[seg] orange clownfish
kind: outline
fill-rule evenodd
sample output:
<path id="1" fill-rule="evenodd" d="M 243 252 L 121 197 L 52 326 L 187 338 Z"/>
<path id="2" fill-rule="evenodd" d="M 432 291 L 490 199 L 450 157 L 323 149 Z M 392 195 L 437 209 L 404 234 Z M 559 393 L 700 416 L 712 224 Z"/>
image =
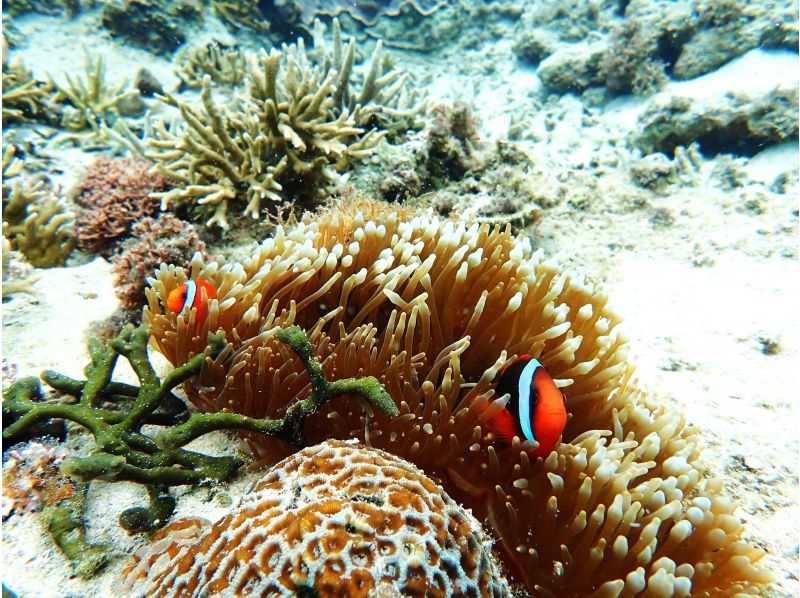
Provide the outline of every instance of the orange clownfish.
<path id="1" fill-rule="evenodd" d="M 217 297 L 217 292 L 212 284 L 202 279 L 195 280 L 190 280 L 170 292 L 167 298 L 166 303 L 167 308 L 174 313 L 188 318 L 192 308 L 196 309 L 195 322 L 200 323 L 204 321 L 208 312 L 208 302 Z M 205 291 L 206 302 L 203 299 L 203 291 Z"/>
<path id="2" fill-rule="evenodd" d="M 529 355 L 522 355 L 515 360 L 501 371 L 495 390 L 496 396 L 511 395 L 504 409 L 485 423 L 504 444 L 509 444 L 515 435 L 522 440 L 535 441 L 539 444 L 537 449 L 528 453 L 533 458 L 546 458 L 551 452 L 565 428 L 567 422 L 566 399 L 551 377 L 538 360 Z"/>

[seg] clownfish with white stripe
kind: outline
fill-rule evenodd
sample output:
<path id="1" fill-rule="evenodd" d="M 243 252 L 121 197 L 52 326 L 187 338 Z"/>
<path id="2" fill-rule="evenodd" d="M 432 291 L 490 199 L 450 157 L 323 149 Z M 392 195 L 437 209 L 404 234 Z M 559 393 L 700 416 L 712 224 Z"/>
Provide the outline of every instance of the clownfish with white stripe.
<path id="1" fill-rule="evenodd" d="M 217 297 L 217 292 L 214 286 L 206 280 L 200 279 L 195 280 L 190 280 L 171 291 L 168 296 L 166 302 L 167 308 L 174 313 L 188 318 L 192 308 L 196 309 L 195 318 L 197 324 L 204 322 L 208 312 L 208 306 L 209 302 Z"/>
<path id="2" fill-rule="evenodd" d="M 510 395 L 506 406 L 496 415 L 484 423 L 504 445 L 510 445 L 514 435 L 523 440 L 538 442 L 538 448 L 528 453 L 533 458 L 545 458 L 550 454 L 564 430 L 567 422 L 566 399 L 549 374 L 538 360 L 529 355 L 522 355 L 504 368 L 500 373 L 495 389 L 496 396 Z"/>

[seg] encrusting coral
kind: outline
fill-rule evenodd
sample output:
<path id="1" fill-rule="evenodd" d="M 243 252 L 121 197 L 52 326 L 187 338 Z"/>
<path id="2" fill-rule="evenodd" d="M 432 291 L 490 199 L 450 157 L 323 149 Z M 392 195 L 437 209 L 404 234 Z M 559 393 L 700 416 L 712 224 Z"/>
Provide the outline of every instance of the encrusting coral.
<path id="1" fill-rule="evenodd" d="M 128 312 L 137 311 L 136 317 L 140 316 L 140 310 L 146 301 L 145 296 L 146 278 L 154 272 L 163 263 L 188 265 L 197 251 L 206 258 L 205 245 L 197 234 L 193 225 L 177 218 L 170 213 L 160 213 L 157 218 L 145 217 L 132 225 L 129 238 L 124 241 L 111 259 L 114 273 L 115 291 L 122 304 L 122 309 Z"/>
<path id="2" fill-rule="evenodd" d="M 122 239 L 128 236 L 134 223 L 145 217 L 157 215 L 159 203 L 152 195 L 170 188 L 168 182 L 163 176 L 150 171 L 152 164 L 138 158 L 99 158 L 92 163 L 74 190 L 74 201 L 80 207 L 75 224 L 77 241 L 81 248 L 92 253 L 108 254 Z"/>
<path id="3" fill-rule="evenodd" d="M 509 591 L 491 554 L 491 542 L 477 521 L 413 465 L 393 455 L 350 442 L 330 440 L 294 454 L 271 468 L 229 515 L 212 525 L 196 520 L 177 521 L 161 532 L 136 556 L 123 573 L 124 594 L 153 596 L 208 595 L 263 596 L 270 595 L 371 596 L 505 596 Z"/>
<path id="4" fill-rule="evenodd" d="M 467 225 L 416 212 L 365 202 L 351 202 L 305 218 L 292 227 L 281 227 L 241 264 L 222 265 L 195 260 L 190 272 L 164 267 L 156 274 L 143 317 L 160 351 L 173 363 L 180 363 L 203 351 L 208 333 L 223 330 L 232 344 L 224 356 L 207 359 L 199 375 L 183 386 L 192 402 L 205 412 L 240 413 L 255 417 L 279 417 L 291 403 L 308 392 L 309 380 L 299 360 L 287 360 L 279 340 L 280 330 L 296 324 L 306 330 L 326 376 L 374 376 L 380 380 L 400 409 L 394 419 L 334 400 L 306 420 L 305 431 L 310 443 L 330 438 L 355 438 L 415 463 L 492 528 L 511 574 L 530 589 L 544 596 L 694 595 L 713 596 L 758 593 L 771 577 L 756 566 L 764 553 L 742 540 L 743 527 L 719 481 L 705 478 L 695 434 L 680 417 L 633 384 L 625 339 L 603 293 L 586 280 L 563 272 L 558 263 L 532 251 L 528 239 L 490 225 Z M 521 353 L 536 356 L 565 392 L 569 419 L 561 441 L 546 459 L 531 460 L 532 443 L 516 441 L 504 449 L 484 425 L 509 399 L 493 395 L 493 380 L 504 365 Z M 168 294 L 188 278 L 208 280 L 218 291 L 203 322 L 166 312 L 164 302 Z M 256 458 L 273 459 L 286 455 L 287 446 L 274 439 L 246 434 Z"/>
<path id="5" fill-rule="evenodd" d="M 161 122 L 155 122 L 146 156 L 157 163 L 158 171 L 175 183 L 176 189 L 158 194 L 164 209 L 173 203 L 199 205 L 203 213 L 210 213 L 207 223 L 228 227 L 228 207 L 232 205 L 251 218 L 260 218 L 263 201 L 279 202 L 290 199 L 306 205 L 318 199 L 326 184 L 334 180 L 336 171 L 343 171 L 350 163 L 370 156 L 383 132 L 369 128 L 371 116 L 383 111 L 397 97 L 405 78 L 397 71 L 385 72 L 379 44 L 359 91 L 350 91 L 356 47 L 352 41 L 344 50 L 340 34 L 334 38 L 333 58 L 317 66 L 309 59 L 302 39 L 280 51 L 263 52 L 250 68 L 247 92 L 235 110 L 223 109 L 214 102 L 210 77 L 204 77 L 201 94 L 202 111 L 168 95 L 165 101 L 179 109 L 184 121 L 184 127 L 169 129 Z"/>

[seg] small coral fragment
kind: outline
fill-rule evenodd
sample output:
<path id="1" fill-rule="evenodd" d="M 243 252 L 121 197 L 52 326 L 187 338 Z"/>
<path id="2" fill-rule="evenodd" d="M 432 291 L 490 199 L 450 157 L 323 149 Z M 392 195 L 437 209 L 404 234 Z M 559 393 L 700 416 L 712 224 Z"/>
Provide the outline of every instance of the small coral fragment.
<path id="1" fill-rule="evenodd" d="M 179 521 L 157 534 L 123 571 L 124 593 L 140 596 L 211 595 L 264 596 L 268 595 L 369 596 L 507 596 L 510 592 L 490 551 L 491 541 L 471 514 L 452 500 L 439 486 L 413 465 L 389 453 L 349 442 L 333 440 L 302 450 L 271 468 L 233 512 L 211 526 L 198 520 Z"/>
<path id="2" fill-rule="evenodd" d="M 46 505 L 52 505 L 72 496 L 77 492 L 71 481 L 60 473 L 59 467 L 67 455 L 66 446 L 49 439 L 28 441 L 11 449 L 4 453 L 2 472 L 2 516 L 4 520 L 13 514 L 17 514 L 33 511 L 39 511 Z"/>

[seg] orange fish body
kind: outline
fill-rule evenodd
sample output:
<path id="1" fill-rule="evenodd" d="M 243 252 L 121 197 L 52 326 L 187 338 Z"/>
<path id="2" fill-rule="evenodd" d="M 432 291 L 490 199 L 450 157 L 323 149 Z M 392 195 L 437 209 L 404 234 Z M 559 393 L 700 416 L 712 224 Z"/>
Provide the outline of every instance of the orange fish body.
<path id="1" fill-rule="evenodd" d="M 567 420 L 565 398 L 543 366 L 530 355 L 522 355 L 501 371 L 495 390 L 497 396 L 510 395 L 509 400 L 504 409 L 484 423 L 505 444 L 509 444 L 515 435 L 523 440 L 535 441 L 539 444 L 538 448 L 528 454 L 534 458 L 546 458 L 554 448 L 564 430 Z"/>
<path id="2" fill-rule="evenodd" d="M 166 303 L 167 308 L 174 313 L 188 318 L 192 309 L 195 309 L 195 322 L 199 324 L 205 321 L 208 313 L 208 308 L 209 302 L 217 297 L 216 289 L 209 282 L 202 279 L 190 280 L 170 292 L 167 298 Z"/>

